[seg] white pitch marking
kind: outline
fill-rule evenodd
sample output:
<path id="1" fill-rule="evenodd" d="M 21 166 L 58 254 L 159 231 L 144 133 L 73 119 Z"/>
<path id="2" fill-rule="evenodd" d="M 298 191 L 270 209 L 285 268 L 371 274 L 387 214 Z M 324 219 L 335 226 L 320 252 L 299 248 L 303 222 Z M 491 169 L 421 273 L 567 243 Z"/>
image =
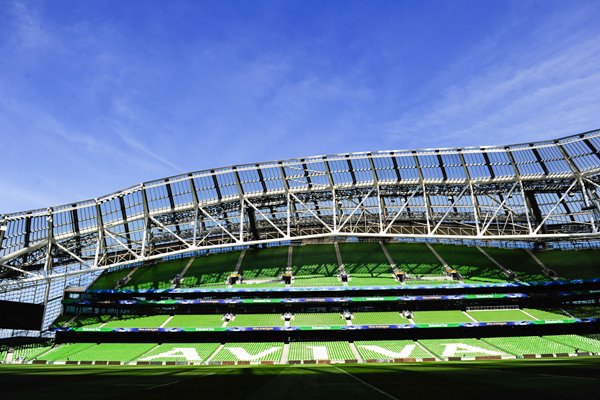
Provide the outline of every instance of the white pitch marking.
<path id="1" fill-rule="evenodd" d="M 535 320 L 540 320 L 531 314 L 522 309 L 520 309 L 518 310 L 525 314 L 531 318 Z"/>
<path id="2" fill-rule="evenodd" d="M 480 322 L 478 321 L 472 316 L 467 312 L 466 311 L 462 311 L 462 313 L 474 322 Z"/>

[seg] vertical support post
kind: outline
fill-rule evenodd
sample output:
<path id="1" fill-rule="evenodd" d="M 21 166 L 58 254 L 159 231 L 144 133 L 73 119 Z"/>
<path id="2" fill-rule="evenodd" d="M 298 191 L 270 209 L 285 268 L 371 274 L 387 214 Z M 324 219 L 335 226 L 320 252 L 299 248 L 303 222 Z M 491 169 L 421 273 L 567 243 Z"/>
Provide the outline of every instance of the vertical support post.
<path id="1" fill-rule="evenodd" d="M 107 246 L 106 244 L 105 231 L 101 209 L 100 204 L 96 199 L 96 215 L 98 234 L 98 240 L 95 258 L 94 263 L 94 267 L 98 267 L 99 260 L 100 254 L 104 252 Z"/>
<path id="2" fill-rule="evenodd" d="M 124 198 L 125 195 L 120 195 L 118 198 L 121 215 L 124 228 L 125 235 L 127 239 L 127 246 L 130 250 L 134 250 L 132 248 L 132 243 L 131 239 L 129 226 Z"/>
<path id="3" fill-rule="evenodd" d="M 287 207 L 286 212 L 287 210 L 286 221 L 286 228 L 287 228 L 286 232 L 288 237 L 291 237 L 291 205 L 289 192 L 286 193 L 287 204 L 286 202 Z"/>
<path id="4" fill-rule="evenodd" d="M 144 184 L 142 184 L 141 187 L 142 202 L 144 219 L 144 234 L 142 240 L 141 256 L 144 257 L 146 256 L 146 252 L 147 246 L 148 241 L 152 239 L 150 236 L 150 231 L 151 227 L 150 226 L 149 209 L 147 196 L 146 191 Z"/>
<path id="5" fill-rule="evenodd" d="M 27 212 L 26 214 L 25 221 L 25 232 L 23 246 L 25 248 L 29 247 L 30 243 L 31 227 L 31 219 L 32 217 L 30 216 L 31 212 Z M 28 255 L 24 253 L 22 260 L 23 260 L 23 264 L 26 264 L 28 260 L 27 259 Z"/>
<path id="6" fill-rule="evenodd" d="M 167 193 L 170 208 L 171 212 L 174 212 L 175 207 L 175 203 L 171 184 L 170 180 L 167 177 L 165 180 L 165 186 Z M 175 231 L 177 235 L 181 235 L 181 228 L 179 223 L 178 222 L 175 226 Z"/>
<path id="7" fill-rule="evenodd" d="M 283 165 L 281 161 L 278 161 L 279 169 L 281 178 L 282 186 L 286 194 L 287 200 L 287 233 L 288 237 L 291 237 L 292 213 L 295 216 L 297 212 L 295 204 L 292 200 L 290 194 L 290 190 L 289 183 L 287 179 Z"/>
<path id="8" fill-rule="evenodd" d="M 332 193 L 332 206 L 333 228 L 333 232 L 337 233 L 338 229 L 338 208 L 336 194 L 335 187 L 331 170 L 327 157 L 323 156 L 323 160 L 325 167 L 329 185 L 329 187 Z"/>
<path id="9" fill-rule="evenodd" d="M 194 220 L 193 233 L 193 246 L 196 247 L 197 245 L 198 226 L 199 208 L 199 200 L 192 174 L 188 174 L 188 180 L 190 187 L 191 194 L 195 212 Z"/>
<path id="10" fill-rule="evenodd" d="M 41 338 L 44 328 L 45 319 L 46 313 L 46 309 L 49 301 L 49 297 L 51 285 L 51 279 L 50 277 L 53 264 L 53 260 L 52 251 L 54 243 L 53 222 L 53 209 L 49 208 L 48 211 L 47 221 L 48 231 L 48 242 L 45 262 L 44 265 L 44 273 L 46 286 L 44 292 L 43 304 L 44 308 L 44 315 L 40 327 L 40 336 Z"/>
<path id="11" fill-rule="evenodd" d="M 427 230 L 427 234 L 431 236 L 431 226 L 433 214 L 429 198 L 427 192 L 425 183 L 424 178 L 418 157 L 414 150 L 412 153 L 419 177 L 419 184 L 421 185 L 423 193 L 423 200 L 425 207 L 425 211 Z"/>
<path id="12" fill-rule="evenodd" d="M 379 229 L 379 233 L 382 234 L 384 229 L 384 223 L 383 225 L 384 216 L 387 220 L 387 216 L 385 213 L 385 207 L 380 192 L 379 180 L 377 172 L 373 158 L 372 153 L 369 153 L 368 155 L 373 175 L 374 183 L 376 190 L 378 202 Z"/>
<path id="13" fill-rule="evenodd" d="M 0 250 L 2 250 L 2 246 L 5 234 L 8 229 L 8 221 L 2 221 L 1 215 L 0 217 Z"/>
<path id="14" fill-rule="evenodd" d="M 538 225 L 541 214 L 540 210 L 534 195 L 533 195 L 531 199 L 525 191 L 522 178 L 515 161 L 512 152 L 508 146 L 506 146 L 505 149 L 510 161 L 520 188 L 526 215 L 527 222 L 528 226 L 528 232 L 530 235 L 533 234 L 533 229 L 532 218 L 530 214 L 533 212 L 535 217 L 534 224 Z M 537 214 L 540 216 L 535 216 Z"/>
<path id="15" fill-rule="evenodd" d="M 238 190 L 240 202 L 240 220 L 239 224 L 240 232 L 240 240 L 243 240 L 243 218 L 245 205 L 245 196 L 242 184 L 236 167 L 233 168 L 236 184 Z M 252 235 L 253 240 L 260 240 L 260 235 L 257 228 L 255 214 L 253 208 L 247 208 L 247 216 L 249 220 L 250 231 Z"/>
<path id="16" fill-rule="evenodd" d="M 75 253 L 79 252 L 80 255 L 81 249 L 81 242 L 79 224 L 79 220 L 78 213 L 77 204 L 73 204 L 72 206 L 71 215 L 71 222 L 75 236 L 77 245 Z"/>
<path id="17" fill-rule="evenodd" d="M 244 211 L 245 207 L 245 203 L 242 199 L 242 201 L 240 201 L 240 214 L 239 233 L 239 240 L 242 241 L 243 241 L 244 225 L 244 217 L 245 219 Z"/>
<path id="18" fill-rule="evenodd" d="M 478 236 L 481 232 L 480 222 L 481 220 L 481 211 L 478 200 L 474 193 L 472 181 L 470 173 L 466 164 L 466 159 L 465 161 L 464 155 L 459 148 L 459 157 L 463 166 L 468 185 L 469 187 L 474 216 L 476 224 L 476 232 Z"/>

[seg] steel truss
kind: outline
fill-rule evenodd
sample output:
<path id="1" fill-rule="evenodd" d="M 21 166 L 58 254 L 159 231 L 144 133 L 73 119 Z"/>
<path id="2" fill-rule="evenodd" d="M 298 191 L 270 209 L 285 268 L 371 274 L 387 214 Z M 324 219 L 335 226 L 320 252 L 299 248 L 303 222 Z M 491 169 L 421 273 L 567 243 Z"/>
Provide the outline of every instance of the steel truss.
<path id="1" fill-rule="evenodd" d="M 496 147 L 340 154 L 232 167 L 191 173 L 144 183 L 100 198 L 69 205 L 0 216 L 0 291 L 17 290 L 37 282 L 49 284 L 52 280 L 201 250 L 328 237 L 428 238 L 548 241 L 599 238 L 598 221 L 600 214 L 600 130 L 551 141 Z"/>

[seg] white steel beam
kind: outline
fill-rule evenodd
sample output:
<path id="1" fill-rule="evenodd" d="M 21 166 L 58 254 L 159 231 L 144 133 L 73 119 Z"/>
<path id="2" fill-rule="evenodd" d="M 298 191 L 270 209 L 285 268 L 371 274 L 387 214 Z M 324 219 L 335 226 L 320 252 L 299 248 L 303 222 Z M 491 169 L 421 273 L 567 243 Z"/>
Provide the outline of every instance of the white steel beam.
<path id="1" fill-rule="evenodd" d="M 487 231 L 489 227 L 494 220 L 497 216 L 500 210 L 503 209 L 507 201 L 512 195 L 517 186 L 517 183 L 514 183 L 509 192 L 504 197 L 502 201 L 495 210 L 489 220 L 490 221 L 484 221 L 484 225 L 482 229 L 479 231 L 478 236 L 483 236 Z"/>
<path id="2" fill-rule="evenodd" d="M 119 245 L 123 248 L 129 253 L 133 255 L 137 260 L 140 260 L 144 258 L 144 255 L 142 255 L 138 254 L 133 251 L 125 244 L 121 241 L 121 239 L 107 229 L 105 229 L 105 233 L 110 237 Z"/>
<path id="3" fill-rule="evenodd" d="M 386 234 L 393 225 L 397 219 L 408 205 L 411 199 L 415 196 L 418 191 L 419 190 L 414 190 L 410 196 L 405 200 L 399 210 L 394 216 L 391 221 L 386 227 L 383 231 L 383 234 Z"/>
<path id="4" fill-rule="evenodd" d="M 272 226 L 282 235 L 282 237 L 286 238 L 289 236 L 288 235 L 272 222 L 271 219 L 267 216 L 254 205 L 251 201 L 246 198 L 246 199 L 243 200 L 249 205 L 260 215 Z"/>
<path id="5" fill-rule="evenodd" d="M 366 200 L 366 199 L 370 197 L 374 190 L 373 187 L 360 201 L 352 211 L 348 217 L 344 220 L 338 228 L 337 231 L 340 231 L 362 205 Z"/>
<path id="6" fill-rule="evenodd" d="M 299 203 L 314 217 L 326 228 L 331 232 L 335 231 L 327 224 L 315 213 L 304 203 L 293 193 L 290 192 L 290 194 L 295 200 L 295 201 Z M 300 212 L 299 210 L 296 212 Z"/>
<path id="7" fill-rule="evenodd" d="M 155 218 L 153 217 L 149 217 L 149 219 L 162 228 L 167 231 L 171 234 L 178 240 L 182 243 L 190 248 L 194 247 L 193 246 L 192 244 L 182 238 L 170 229 Z"/>
<path id="8" fill-rule="evenodd" d="M 569 193 L 572 189 L 578 182 L 578 180 L 574 180 L 574 181 L 569 187 L 563 194 L 546 215 L 540 223 L 533 232 L 533 234 L 537 234 L 538 232 L 544 224 L 556 209 Z"/>
<path id="9" fill-rule="evenodd" d="M 434 234 L 442 223 L 444 222 L 445 218 L 449 215 L 450 211 L 454 208 L 458 201 L 462 198 L 464 194 L 464 193 L 470 188 L 466 185 L 457 197 L 456 195 L 453 201 L 445 213 L 439 221 L 431 231 L 430 234 Z"/>
<path id="10" fill-rule="evenodd" d="M 218 221 L 211 215 L 201 206 L 199 206 L 199 210 L 218 226 L 221 230 L 229 236 L 237 243 L 239 243 L 241 239 L 239 239 L 232 234 L 228 229 L 224 227 L 222 223 Z"/>

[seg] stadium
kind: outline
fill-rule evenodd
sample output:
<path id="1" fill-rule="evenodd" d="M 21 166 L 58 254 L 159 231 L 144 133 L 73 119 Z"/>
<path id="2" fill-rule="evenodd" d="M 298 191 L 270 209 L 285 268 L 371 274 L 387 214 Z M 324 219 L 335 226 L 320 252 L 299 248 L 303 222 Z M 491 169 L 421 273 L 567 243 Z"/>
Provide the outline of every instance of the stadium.
<path id="1" fill-rule="evenodd" d="M 283 394 L 291 384 L 302 385 L 303 379 L 341 379 L 358 393 L 397 398 L 389 374 L 444 370 L 443 382 L 457 379 L 450 371 L 474 364 L 479 375 L 488 368 L 570 368 L 574 374 L 596 374 L 600 343 L 599 299 L 600 295 L 600 130 L 554 140 L 503 146 L 389 151 L 326 155 L 205 170 L 143 183 L 93 200 L 0 216 L 0 298 L 3 304 L 1 362 L 7 365 L 0 370 L 16 382 L 30 374 L 58 374 L 104 374 L 109 371 L 138 376 L 140 390 L 151 388 L 153 394 L 176 390 L 172 378 L 154 377 L 157 372 L 212 376 L 193 387 L 224 386 L 282 378 L 269 392 Z M 584 380 L 578 390 L 588 390 Z"/>

